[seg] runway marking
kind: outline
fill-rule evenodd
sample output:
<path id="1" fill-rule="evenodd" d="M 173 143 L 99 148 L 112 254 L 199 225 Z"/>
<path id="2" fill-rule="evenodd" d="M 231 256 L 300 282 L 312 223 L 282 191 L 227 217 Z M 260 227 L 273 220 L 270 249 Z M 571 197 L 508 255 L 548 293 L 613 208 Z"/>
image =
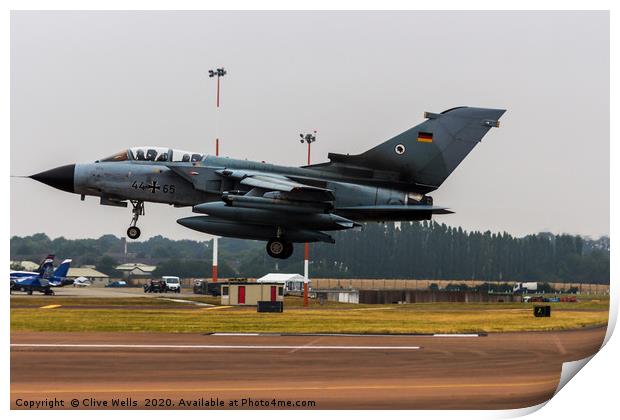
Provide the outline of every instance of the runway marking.
<path id="1" fill-rule="evenodd" d="M 31 344 L 11 344 L 11 347 L 30 348 L 117 348 L 140 349 L 277 349 L 288 349 L 311 350 L 315 349 L 344 350 L 419 350 L 420 346 L 316 346 L 294 345 L 206 345 L 156 344 L 61 344 L 39 343 L 33 343 Z"/>
<path id="2" fill-rule="evenodd" d="M 365 311 L 382 310 L 392 310 L 395 308 L 391 307 L 387 307 L 385 308 L 364 308 L 350 309 L 350 311 Z"/>
<path id="3" fill-rule="evenodd" d="M 567 352 L 564 346 L 561 342 L 561 341 L 557 335 L 553 335 L 554 341 L 561 355 L 563 355 L 567 354 Z"/>
<path id="4" fill-rule="evenodd" d="M 471 337 L 480 337 L 480 334 L 477 334 L 473 333 L 471 334 L 433 334 L 433 337 L 456 337 L 460 338 Z"/>
<path id="5" fill-rule="evenodd" d="M 40 309 L 52 309 L 57 308 L 63 306 L 61 305 L 48 305 L 40 307 Z"/>
<path id="6" fill-rule="evenodd" d="M 289 352 L 289 354 L 294 353 L 304 348 L 310 347 L 312 345 L 316 343 L 322 339 L 322 337 L 319 337 L 307 343 L 306 345 L 302 346 L 299 348 L 294 349 Z"/>
<path id="7" fill-rule="evenodd" d="M 194 388 L 137 388 L 133 387 L 125 389 L 119 388 L 112 390 L 108 388 L 74 389 L 61 390 L 57 389 L 30 391 L 11 390 L 11 393 L 41 393 L 45 394 L 64 393 L 93 393 L 97 392 L 106 393 L 133 392 L 231 392 L 254 391 L 303 391 L 324 390 L 328 391 L 347 390 L 386 390 L 409 389 L 439 389 L 462 388 L 504 388 L 527 387 L 549 385 L 556 386 L 560 378 L 548 380 L 540 381 L 509 383 L 510 382 L 496 383 L 457 383 L 435 384 L 403 385 L 361 385 L 311 386 L 277 387 L 219 387 L 212 388 L 208 387 Z"/>
<path id="8" fill-rule="evenodd" d="M 217 336 L 264 336 L 268 337 L 281 336 L 322 336 L 345 337 L 436 337 L 440 338 L 451 337 L 461 338 L 482 337 L 488 336 L 486 333 L 474 333 L 452 334 L 423 334 L 425 333 L 417 334 L 396 333 L 392 334 L 377 334 L 371 333 L 367 334 L 361 333 L 257 333 L 216 332 L 212 333 L 207 333 L 204 335 Z"/>
<path id="9" fill-rule="evenodd" d="M 233 306 L 211 306 L 213 307 L 205 308 L 203 309 L 205 310 L 214 310 L 230 308 Z"/>
<path id="10" fill-rule="evenodd" d="M 216 305 L 195 301 L 180 299 L 157 297 L 156 299 L 164 300 L 173 302 L 177 303 L 181 303 L 190 304 L 198 306 L 212 307 Z"/>

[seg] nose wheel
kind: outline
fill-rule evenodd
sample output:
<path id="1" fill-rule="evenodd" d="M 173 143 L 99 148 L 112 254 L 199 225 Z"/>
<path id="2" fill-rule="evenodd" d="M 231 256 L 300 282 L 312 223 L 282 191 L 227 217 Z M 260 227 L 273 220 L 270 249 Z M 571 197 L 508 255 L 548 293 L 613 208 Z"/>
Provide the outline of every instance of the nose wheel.
<path id="1" fill-rule="evenodd" d="M 140 237 L 141 233 L 140 229 L 138 227 L 134 226 L 130 226 L 127 230 L 127 236 L 131 239 L 136 239 Z"/>
<path id="2" fill-rule="evenodd" d="M 132 200 L 131 203 L 133 208 L 132 211 L 133 215 L 132 220 L 130 226 L 127 230 L 127 236 L 131 239 L 137 239 L 140 237 L 141 233 L 140 229 L 136 225 L 138 221 L 139 217 L 145 214 L 144 209 L 144 203 L 141 201 L 136 201 Z"/>

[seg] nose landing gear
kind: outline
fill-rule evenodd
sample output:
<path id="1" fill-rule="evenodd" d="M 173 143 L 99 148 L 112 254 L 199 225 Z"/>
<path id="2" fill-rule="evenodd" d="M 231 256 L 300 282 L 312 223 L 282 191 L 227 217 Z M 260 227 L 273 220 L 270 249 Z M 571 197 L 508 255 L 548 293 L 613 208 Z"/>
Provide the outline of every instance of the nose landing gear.
<path id="1" fill-rule="evenodd" d="M 132 220 L 130 226 L 127 230 L 127 236 L 131 239 L 138 239 L 141 233 L 140 229 L 136 226 L 139 216 L 145 215 L 144 206 L 144 202 L 136 200 L 129 200 L 133 207 L 132 211 L 133 215 Z"/>

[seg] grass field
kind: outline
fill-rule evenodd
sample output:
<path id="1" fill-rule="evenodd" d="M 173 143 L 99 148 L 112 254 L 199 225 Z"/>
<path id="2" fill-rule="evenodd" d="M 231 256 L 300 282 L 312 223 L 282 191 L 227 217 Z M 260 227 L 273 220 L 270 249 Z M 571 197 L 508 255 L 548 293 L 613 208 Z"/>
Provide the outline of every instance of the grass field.
<path id="1" fill-rule="evenodd" d="M 361 305 L 330 303 L 324 307 L 313 301 L 308 309 L 302 307 L 302 298 L 286 298 L 284 314 L 257 313 L 255 307 L 193 307 L 188 309 L 187 305 L 155 298 L 109 298 L 105 299 L 60 297 L 52 299 L 48 297 L 11 297 L 11 331 L 37 331 L 184 332 L 202 333 L 213 332 L 272 332 L 295 333 L 447 333 L 560 330 L 603 325 L 607 323 L 609 298 L 586 299 L 577 303 L 552 303 L 552 318 L 535 318 L 532 314 L 533 304 L 514 303 L 484 304 L 446 303 L 395 305 Z M 192 297 L 192 300 L 215 304 L 219 299 L 207 297 Z M 52 309 L 39 308 L 51 304 L 62 306 Z"/>

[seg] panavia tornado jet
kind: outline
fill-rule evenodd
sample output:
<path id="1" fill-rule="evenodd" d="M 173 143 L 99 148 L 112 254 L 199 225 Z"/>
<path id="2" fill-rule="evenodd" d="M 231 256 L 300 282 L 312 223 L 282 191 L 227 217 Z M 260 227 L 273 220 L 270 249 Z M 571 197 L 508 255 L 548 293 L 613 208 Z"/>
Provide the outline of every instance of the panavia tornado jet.
<path id="1" fill-rule="evenodd" d="M 424 113 L 424 122 L 363 153 L 356 155 L 329 153 L 329 162 L 300 167 L 290 167 L 207 155 L 162 147 L 133 147 L 92 163 L 67 165 L 33 175 L 31 178 L 61 190 L 85 196 L 100 196 L 100 204 L 121 207 L 131 204 L 133 217 L 126 234 L 130 239 L 137 239 L 141 234 L 136 222 L 144 213 L 144 202 L 164 203 L 180 207 L 191 206 L 197 216 L 181 218 L 176 222 L 188 228 L 213 235 L 267 241 L 266 250 L 271 257 L 285 259 L 293 253 L 293 243 L 314 242 L 335 243 L 329 232 L 351 229 L 366 221 L 418 221 L 431 219 L 432 215 L 453 213 L 445 207 L 436 206 L 428 194 L 437 189 L 492 127 L 497 127 L 505 110 L 468 107 L 457 107 L 438 113 Z"/>

